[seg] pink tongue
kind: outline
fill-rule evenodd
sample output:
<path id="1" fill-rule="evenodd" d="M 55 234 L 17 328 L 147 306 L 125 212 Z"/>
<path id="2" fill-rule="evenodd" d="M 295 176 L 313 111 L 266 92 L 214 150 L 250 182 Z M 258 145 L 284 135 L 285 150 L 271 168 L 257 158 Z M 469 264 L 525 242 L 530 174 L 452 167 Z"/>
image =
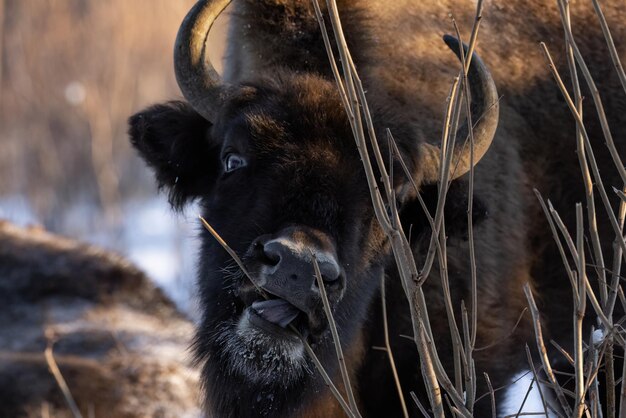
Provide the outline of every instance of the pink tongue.
<path id="1" fill-rule="evenodd" d="M 256 301 L 251 306 L 261 317 L 270 322 L 278 325 L 284 328 L 297 317 L 300 312 L 300 310 L 283 299 L 273 299 L 271 300 Z"/>

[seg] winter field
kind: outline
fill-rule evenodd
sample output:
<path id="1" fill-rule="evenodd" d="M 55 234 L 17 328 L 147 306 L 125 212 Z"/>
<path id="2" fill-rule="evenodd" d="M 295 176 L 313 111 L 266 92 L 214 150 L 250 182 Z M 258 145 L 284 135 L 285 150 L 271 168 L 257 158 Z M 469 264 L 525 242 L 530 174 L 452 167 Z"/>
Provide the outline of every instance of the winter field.
<path id="1" fill-rule="evenodd" d="M 0 190 L 0 220 L 7 220 L 20 226 L 39 225 L 50 231 L 112 250 L 128 258 L 147 274 L 174 302 L 181 312 L 194 321 L 198 315 L 194 286 L 196 261 L 199 254 L 197 209 L 193 205 L 180 214 L 172 213 L 164 194 L 158 194 L 150 172 L 131 149 L 126 133 L 128 116 L 153 102 L 181 97 L 173 76 L 171 50 L 178 25 L 194 1 L 146 0 L 79 1 L 75 0 L 41 1 L 0 0 Z M 534 389 L 527 396 L 533 373 L 518 375 L 507 392 L 507 405 L 511 414 L 543 410 L 540 394 Z M 216 36 L 222 36 L 225 22 L 221 20 Z M 218 48 L 211 53 L 217 61 L 223 52 Z M 519 409 L 525 396 L 524 408 Z"/>

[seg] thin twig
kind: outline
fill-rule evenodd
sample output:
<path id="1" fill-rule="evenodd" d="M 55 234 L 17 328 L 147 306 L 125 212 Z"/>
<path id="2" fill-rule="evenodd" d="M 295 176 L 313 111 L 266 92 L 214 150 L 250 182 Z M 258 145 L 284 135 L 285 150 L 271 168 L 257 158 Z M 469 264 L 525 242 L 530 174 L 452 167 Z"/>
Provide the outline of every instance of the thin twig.
<path id="1" fill-rule="evenodd" d="M 559 403 L 567 415 L 571 416 L 571 409 L 566 399 L 561 387 L 558 383 L 552 369 L 544 342 L 540 318 L 540 314 L 536 304 L 529 284 L 525 282 L 523 289 L 526 296 L 533 321 L 534 332 L 538 351 L 543 368 L 547 376 L 555 391 Z"/>
<path id="2" fill-rule="evenodd" d="M 327 3 L 332 25 L 339 50 L 344 72 L 344 78 L 350 106 L 355 118 L 352 127 L 367 177 L 376 217 L 386 233 L 390 234 L 392 241 L 395 255 L 399 264 L 403 286 L 408 297 L 412 297 L 415 292 L 408 290 L 416 287 L 412 282 L 411 273 L 405 269 L 416 271 L 414 259 L 406 238 L 401 232 L 393 228 L 378 188 L 376 176 L 374 174 L 365 142 L 365 134 L 361 122 L 359 106 L 367 107 L 367 102 L 359 103 L 359 97 L 355 90 L 356 88 L 346 44 L 341 27 L 336 4 L 333 0 L 329 0 Z M 414 309 L 414 304 L 409 304 L 416 342 L 419 351 L 426 384 L 431 403 L 437 417 L 443 417 L 443 411 L 440 390 L 432 363 L 430 352 L 424 351 L 429 349 L 424 341 L 425 333 L 430 333 L 425 305 L 422 303 L 423 297 L 419 289 L 417 299 L 423 309 Z M 461 397 L 457 396 L 457 400 Z"/>
<path id="3" fill-rule="evenodd" d="M 450 135 L 450 125 L 453 118 L 453 114 L 456 110 L 454 106 L 456 102 L 459 79 L 457 76 L 453 81 L 451 88 L 446 101 L 446 109 L 443 128 L 441 149 L 446 157 L 441 159 L 442 162 L 440 172 L 439 191 L 437 205 L 435 212 L 434 223 L 435 227 L 432 231 L 431 238 L 424 264 L 419 274 L 420 281 L 424 281 L 429 275 L 435 258 L 435 243 L 438 239 L 440 226 L 443 219 L 444 211 L 445 199 L 447 191 L 447 183 L 449 176 L 449 171 L 450 161 L 445 152 L 448 145 L 448 139 Z"/>
<path id="4" fill-rule="evenodd" d="M 345 94 L 348 99 L 341 101 L 348 106 L 347 112 L 349 116 L 355 116 L 350 121 L 367 179 L 375 214 L 384 232 L 389 236 L 393 253 L 397 263 L 404 290 L 410 302 L 411 316 L 415 342 L 419 352 L 422 370 L 430 402 L 436 417 L 443 417 L 440 384 L 446 389 L 455 407 L 465 417 L 471 417 L 470 413 L 465 406 L 463 397 L 456 389 L 448 377 L 446 371 L 437 355 L 432 332 L 430 326 L 424 293 L 416 280 L 418 276 L 412 251 L 400 224 L 393 191 L 390 186 L 390 179 L 383 175 L 384 197 L 379 188 L 379 179 L 374 173 L 363 126 L 365 121 L 371 146 L 378 147 L 364 93 L 355 66 L 351 59 L 341 27 L 335 0 L 326 0 L 343 70 L 344 91 L 339 90 L 339 94 Z M 444 125 L 447 130 L 442 140 L 443 163 L 441 167 L 440 191 L 431 244 L 431 264 L 437 251 L 436 241 L 440 238 L 437 226 L 443 221 L 443 205 L 448 184 L 450 162 L 453 154 L 456 129 L 448 129 L 457 124 L 460 111 L 459 96 L 455 93 L 453 103 L 457 103 Z M 374 150 L 374 156 L 381 173 L 385 173 L 383 161 L 379 158 L 378 152 Z M 320 30 L 325 31 L 324 26 L 320 23 Z M 360 118 L 363 111 L 364 121 Z"/>
<path id="5" fill-rule="evenodd" d="M 65 380 L 54 358 L 52 346 L 54 346 L 50 340 L 44 352 L 45 359 L 51 373 L 54 377 L 74 418 L 83 418 Z"/>
<path id="6" fill-rule="evenodd" d="M 573 289 L 576 289 L 577 285 L 575 281 L 573 271 L 570 266 L 564 249 L 559 236 L 552 214 L 550 210 L 545 203 L 542 196 L 537 189 L 533 189 L 534 192 L 538 200 L 546 218 L 548 221 L 553 237 L 558 249 L 564 266 Z"/>
<path id="7" fill-rule="evenodd" d="M 597 226 L 593 183 L 590 172 L 584 145 L 584 138 L 581 131 L 580 126 L 576 125 L 576 142 L 577 152 L 583 183 L 585 190 L 589 228 L 592 246 L 597 265 L 596 270 L 598 276 L 601 301 L 605 307 L 609 296 L 606 287 L 606 275 L 604 269 L 604 260 Z M 575 103 L 579 114 L 583 116 L 582 100 L 582 96 L 578 78 L 573 50 L 572 46 L 566 41 L 567 45 L 566 52 L 566 56 L 572 82 Z M 565 4 L 562 13 L 563 24 L 567 31 L 571 32 L 571 26 L 569 10 L 569 4 Z"/>
<path id="8" fill-rule="evenodd" d="M 616 70 L 621 84 L 626 94 L 626 74 L 623 68 L 621 63 L 607 23 L 601 8 L 598 0 L 592 0 L 592 3 L 596 12 L 598 16 L 602 31 L 606 41 L 612 61 Z"/>
<path id="9" fill-rule="evenodd" d="M 464 91 L 466 114 L 470 145 L 470 165 L 468 187 L 468 205 L 467 209 L 468 237 L 470 264 L 470 282 L 471 326 L 467 324 L 467 332 L 471 333 L 465 347 L 466 351 L 465 355 L 467 368 L 466 373 L 466 404 L 472 413 L 476 395 L 476 377 L 474 363 L 472 355 L 476 342 L 478 316 L 477 309 L 478 304 L 477 277 L 477 269 L 475 253 L 473 222 L 474 170 L 474 147 L 475 143 L 472 120 L 469 85 L 467 77 L 471 62 L 479 28 L 482 17 L 483 0 L 478 0 L 474 22 L 470 38 L 470 44 L 466 55 L 460 52 L 462 67 L 461 80 Z M 460 47 L 463 45 L 459 29 L 454 18 L 453 23 Z"/>
<path id="10" fill-rule="evenodd" d="M 513 415 L 510 415 L 510 417 L 514 417 L 518 418 L 520 416 L 524 415 L 524 413 L 522 413 L 522 411 L 531 392 L 533 387 L 533 383 L 535 382 L 534 378 L 533 378 L 530 383 L 525 395 L 519 408 L 517 413 Z M 540 414 L 532 413 L 532 415 L 542 415 Z"/>
<path id="11" fill-rule="evenodd" d="M 578 228 L 583 226 L 583 220 L 577 220 L 577 243 L 575 247 L 571 237 L 560 217 L 549 201 L 550 212 L 559 227 L 575 261 L 578 272 L 578 282 L 573 285 L 575 301 L 575 306 L 583 307 L 588 297 L 598 317 L 610 333 L 623 344 L 624 339 L 614 328 L 610 319 L 608 319 L 598 301 L 585 273 L 584 248 L 584 231 L 579 231 Z M 585 289 L 580 289 L 582 285 Z M 575 319 L 576 324 L 579 319 Z M 579 205 L 577 203 L 577 211 Z"/>
<path id="12" fill-rule="evenodd" d="M 605 190 L 594 155 L 590 140 L 587 133 L 581 116 L 578 112 L 563 83 L 545 43 L 540 43 L 541 48 L 549 64 L 549 68 L 553 75 L 561 92 L 583 135 L 585 142 L 585 148 L 589 156 L 589 161 L 596 184 L 609 219 L 610 223 L 613 228 L 616 235 L 619 235 L 621 231 L 618 223 Z M 619 243 L 625 256 L 626 256 L 626 242 L 622 239 Z"/>
<path id="13" fill-rule="evenodd" d="M 244 274 L 248 277 L 251 283 L 257 286 L 257 290 L 262 291 L 257 285 L 256 282 L 248 272 L 245 266 L 240 258 L 234 250 L 230 247 L 207 221 L 200 215 L 198 215 L 199 218 L 204 227 L 224 249 L 231 257 L 236 263 Z"/>
<path id="14" fill-rule="evenodd" d="M 465 351 L 465 368 L 466 366 L 465 376 L 466 406 L 472 414 L 473 414 L 476 395 L 476 388 L 477 384 L 476 379 L 476 372 L 471 341 L 471 332 L 469 322 L 469 315 L 467 309 L 463 300 L 461 302 L 462 319 Z"/>
<path id="15" fill-rule="evenodd" d="M 621 418 L 626 416 L 626 359 L 624 362 L 623 360 L 623 365 L 621 381 L 622 382 L 621 386 L 620 395 L 620 402 L 619 417 Z"/>
<path id="16" fill-rule="evenodd" d="M 325 286 L 316 257 L 312 252 L 311 256 L 315 272 L 317 282 L 323 304 L 324 310 L 326 314 L 334 344 L 342 378 L 347 395 L 350 408 L 352 412 L 357 418 L 361 416 L 359 412 L 350 381 L 349 374 L 346 366 L 340 339 L 325 288 Z"/>
<path id="17" fill-rule="evenodd" d="M 496 418 L 496 411 L 497 411 L 496 407 L 495 392 L 494 390 L 488 374 L 484 372 L 484 376 L 486 380 L 489 391 L 491 402 L 492 418 Z"/>
<path id="18" fill-rule="evenodd" d="M 403 392 L 397 371 L 389 339 L 388 320 L 387 314 L 385 282 L 385 274 L 381 274 L 381 296 L 382 304 L 383 322 L 383 326 L 385 345 L 385 350 L 387 353 L 394 381 L 401 405 L 404 417 L 408 418 L 408 412 Z"/>
<path id="19" fill-rule="evenodd" d="M 50 415 L 50 407 L 48 402 L 44 401 L 43 401 L 41 405 L 41 418 L 51 418 Z M 0 4 L 2 1 L 3 0 L 0 0 Z"/>
<path id="20" fill-rule="evenodd" d="M 345 91 L 344 83 L 342 81 L 336 62 L 324 20 L 319 4 L 317 0 L 312 1 L 317 19 L 320 26 L 321 32 L 331 67 L 332 72 L 336 81 L 340 94 L 341 99 L 345 110 L 348 111 L 348 117 L 352 122 L 354 119 L 354 115 L 351 111 L 349 104 L 347 101 L 347 95 Z"/>
<path id="21" fill-rule="evenodd" d="M 337 400 L 342 408 L 349 418 L 357 418 L 353 413 L 349 406 L 343 398 L 338 390 L 325 370 L 323 366 L 317 357 L 307 341 L 300 335 L 301 340 L 303 343 L 305 350 L 314 363 L 318 371 L 321 375 L 326 385 Z"/>
<path id="22" fill-rule="evenodd" d="M 586 288 L 585 283 L 586 277 L 584 261 L 584 228 L 582 211 L 582 207 L 579 202 L 576 206 L 576 243 L 578 254 L 576 262 L 577 266 L 579 283 L 578 286 L 578 294 L 574 296 L 575 302 L 573 315 L 574 327 L 574 364 L 575 370 L 576 396 L 573 417 L 581 418 L 585 408 L 585 394 L 584 369 L 583 364 L 584 360 L 583 353 L 583 332 L 582 327 L 586 304 Z"/>
<path id="23" fill-rule="evenodd" d="M 601 98 L 598 90 L 592 76 L 576 43 L 570 28 L 564 24 L 565 33 L 568 44 L 572 47 L 573 53 L 589 88 L 591 93 L 606 143 L 615 166 L 622 180 L 622 184 L 626 184 L 626 169 L 616 148 L 613 139 L 608 123 Z M 560 14 L 563 16 L 565 11 L 564 0 L 558 0 Z"/>
<path id="24" fill-rule="evenodd" d="M 589 363 L 590 371 L 587 375 L 587 383 L 586 390 L 589 395 L 589 399 L 591 414 L 593 418 L 601 418 L 602 415 L 600 401 L 600 395 L 598 377 L 601 359 L 597 347 L 594 343 L 594 327 L 591 327 L 587 355 Z M 604 342 L 602 345 L 607 346 Z"/>
<path id="25" fill-rule="evenodd" d="M 544 396 L 535 366 L 532 360 L 532 357 L 528 346 L 526 343 L 525 348 L 528 362 L 534 377 L 534 379 L 537 383 L 537 389 L 540 395 L 540 397 L 544 411 L 545 417 L 548 418 L 548 408 L 547 403 Z"/>
<path id="26" fill-rule="evenodd" d="M 606 388 L 606 404 L 607 418 L 614 418 L 616 411 L 615 387 L 616 389 L 615 377 L 613 349 L 614 346 L 613 339 L 609 334 L 606 339 L 607 343 L 606 348 L 605 360 Z"/>
<path id="27" fill-rule="evenodd" d="M 420 411 L 424 417 L 425 418 L 430 418 L 430 416 L 427 412 L 426 410 L 417 397 L 415 393 L 416 392 L 411 391 L 410 394 L 411 397 Z"/>
<path id="28" fill-rule="evenodd" d="M 565 358 L 572 367 L 574 365 L 574 361 L 572 356 L 562 347 L 555 341 L 554 340 L 550 340 L 550 342 Z"/>

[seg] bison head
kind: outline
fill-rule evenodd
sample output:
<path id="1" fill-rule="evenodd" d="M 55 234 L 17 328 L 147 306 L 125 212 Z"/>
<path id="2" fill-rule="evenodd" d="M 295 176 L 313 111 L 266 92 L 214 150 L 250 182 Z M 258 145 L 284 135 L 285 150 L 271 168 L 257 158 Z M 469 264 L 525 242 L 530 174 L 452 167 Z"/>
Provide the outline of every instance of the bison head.
<path id="1" fill-rule="evenodd" d="M 304 385 L 315 381 L 302 341 L 295 331 L 309 341 L 324 365 L 333 371 L 333 349 L 312 264 L 313 256 L 317 260 L 345 349 L 356 351 L 370 302 L 389 261 L 389 245 L 374 215 L 365 176 L 349 123 L 333 80 L 322 76 L 278 69 L 238 85 L 224 84 L 204 54 L 204 42 L 211 25 L 229 1 L 198 2 L 183 22 L 177 40 L 175 52 L 176 73 L 179 85 L 189 103 L 173 102 L 148 108 L 129 119 L 132 143 L 155 172 L 159 185 L 167 189 L 173 206 L 180 209 L 189 200 L 198 199 L 205 218 L 242 259 L 251 278 L 247 278 L 209 233 L 204 230 L 198 281 L 201 294 L 202 318 L 197 331 L 196 346 L 198 358 L 204 362 L 205 382 L 215 404 L 217 396 L 227 396 L 214 387 L 234 383 L 241 387 L 253 384 L 259 394 L 280 392 L 285 396 L 299 396 Z M 402 121 L 378 120 L 377 126 L 393 128 L 406 161 L 420 184 L 435 183 L 439 170 L 439 149 L 412 135 L 414 131 Z M 479 115 L 496 102 L 496 91 L 490 76 L 478 57 L 474 57 L 470 75 L 474 112 Z M 498 112 L 494 110 L 476 124 L 476 160 L 481 158 L 493 137 Z M 468 152 L 460 145 L 456 151 L 457 176 L 468 170 Z M 404 202 L 409 200 L 412 189 L 402 174 L 393 180 Z M 269 407 L 264 399 L 249 408 Z M 448 41 L 459 54 L 458 43 Z"/>

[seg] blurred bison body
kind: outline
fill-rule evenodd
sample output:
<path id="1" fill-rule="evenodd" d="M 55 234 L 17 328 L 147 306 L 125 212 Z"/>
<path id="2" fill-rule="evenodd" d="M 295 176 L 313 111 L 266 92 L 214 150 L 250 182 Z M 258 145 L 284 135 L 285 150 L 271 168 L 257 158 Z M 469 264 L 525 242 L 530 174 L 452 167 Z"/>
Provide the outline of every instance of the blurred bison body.
<path id="1" fill-rule="evenodd" d="M 44 354 L 49 339 L 54 341 L 54 358 L 83 416 L 134 418 L 149 416 L 176 418 L 199 415 L 197 373 L 185 366 L 191 323 L 180 314 L 169 300 L 136 268 L 118 255 L 34 228 L 25 229 L 0 221 L 0 390 L 0 417 L 13 418 L 51 416 L 60 418 L 73 416 L 58 385 L 49 370 Z"/>
<path id="2" fill-rule="evenodd" d="M 196 335 L 196 354 L 202 365 L 208 415 L 221 417 L 288 416 L 332 417 L 343 415 L 288 325 L 293 326 L 308 339 L 330 376 L 339 374 L 311 263 L 312 255 L 318 260 L 364 416 L 400 416 L 400 409 L 385 354 L 371 348 L 383 345 L 379 290 L 382 275 L 387 275 L 391 342 L 405 392 L 414 391 L 426 402 L 414 343 L 400 336 L 412 333 L 406 300 L 398 279 L 388 243 L 374 216 L 364 172 L 328 62 L 310 1 L 242 0 L 234 4 L 224 79 L 220 78 L 203 54 L 205 35 L 228 1 L 200 1 L 183 22 L 176 42 L 175 59 L 178 82 L 189 103 L 175 102 L 150 107 L 129 119 L 131 140 L 177 208 L 198 198 L 205 218 L 241 257 L 254 283 L 249 281 L 209 233 L 204 230 L 199 275 L 203 316 Z M 575 154 L 562 151 L 573 149 L 571 121 L 534 44 L 545 37 L 554 42 L 561 37 L 558 16 L 539 1 L 494 6 L 481 31 L 487 45 L 483 54 L 504 93 L 497 134 L 498 98 L 490 72 L 475 55 L 469 77 L 477 132 L 474 218 L 478 276 L 478 331 L 475 358 L 478 377 L 487 372 L 496 387 L 504 384 L 526 363 L 523 343 L 533 341 L 527 319 L 515 326 L 526 305 L 521 285 L 528 282 L 543 296 L 569 300 L 567 282 L 557 263 L 532 190 L 534 184 L 564 209 L 583 198 L 577 181 Z M 438 147 L 442 108 L 455 68 L 452 54 L 443 48 L 439 35 L 450 11 L 460 20 L 470 21 L 472 10 L 455 11 L 452 1 L 354 1 L 339 2 L 346 35 L 367 91 L 379 139 L 389 127 L 431 212 L 437 199 Z M 449 191 L 445 217 L 448 234 L 448 267 L 454 306 L 470 299 L 470 268 L 467 237 L 467 154 L 460 147 L 455 154 L 461 162 Z M 422 262 L 431 232 L 411 187 L 396 166 L 394 179 L 405 231 L 410 231 L 416 260 Z M 445 367 L 450 371 L 453 364 L 438 267 L 424 284 L 432 325 Z M 560 341 L 570 333 L 560 318 L 571 318 L 566 303 L 549 310 L 554 338 Z M 510 56 L 511 42 L 534 47 L 523 60 Z M 609 116 L 618 128 L 626 128 L 618 113 L 626 108 L 619 99 Z M 511 28 L 509 23 L 518 16 L 531 16 L 537 21 L 523 28 Z M 487 397 L 475 406 L 476 416 L 487 416 Z M 591 38 L 582 43 L 586 51 L 602 39 Z M 610 86 L 618 86 L 615 78 L 607 74 L 602 81 Z M 478 395 L 486 392 L 483 379 L 479 379 Z M 265 301 L 255 287 L 270 295 Z M 574 9 L 586 17 L 592 12 Z M 501 35 L 508 29 L 511 40 Z"/>

